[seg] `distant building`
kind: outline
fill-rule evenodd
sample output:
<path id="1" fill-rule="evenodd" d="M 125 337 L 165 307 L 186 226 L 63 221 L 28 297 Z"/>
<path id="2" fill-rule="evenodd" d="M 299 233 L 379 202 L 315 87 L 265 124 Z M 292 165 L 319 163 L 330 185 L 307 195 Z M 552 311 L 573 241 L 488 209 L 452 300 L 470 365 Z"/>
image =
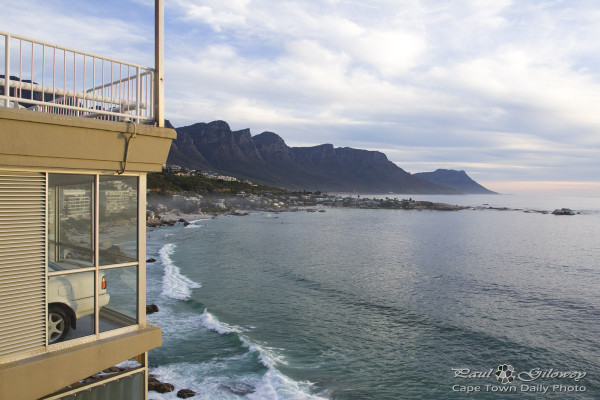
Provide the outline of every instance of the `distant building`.
<path id="1" fill-rule="evenodd" d="M 66 189 L 63 191 L 62 206 L 64 209 L 64 215 L 74 219 L 91 218 L 91 210 L 90 208 L 91 200 L 89 191 L 81 189 Z"/>
<path id="2" fill-rule="evenodd" d="M 106 213 L 110 214 L 114 214 L 126 212 L 130 211 L 129 208 L 132 203 L 132 200 L 136 198 L 138 193 L 136 189 L 131 187 L 121 187 L 121 189 L 105 190 L 102 192 L 101 203 L 106 205 L 105 208 Z"/>
<path id="3" fill-rule="evenodd" d="M 220 179 L 225 181 L 236 182 L 238 181 L 238 179 L 234 177 L 221 175 L 219 175 L 214 178 L 216 179 Z"/>
<path id="4" fill-rule="evenodd" d="M 165 164 L 163 167 L 163 172 L 166 172 L 176 174 L 182 172 L 182 167 L 178 165 L 173 165 Z"/>

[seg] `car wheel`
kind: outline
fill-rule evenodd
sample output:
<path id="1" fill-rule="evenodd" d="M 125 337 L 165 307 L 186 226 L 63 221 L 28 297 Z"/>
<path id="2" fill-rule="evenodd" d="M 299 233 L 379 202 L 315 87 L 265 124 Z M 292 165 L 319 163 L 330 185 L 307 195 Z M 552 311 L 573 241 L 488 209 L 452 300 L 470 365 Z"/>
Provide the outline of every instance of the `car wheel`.
<path id="1" fill-rule="evenodd" d="M 57 343 L 61 341 L 65 338 L 69 331 L 70 325 L 69 317 L 67 313 L 59 306 L 51 305 L 48 311 L 48 340 L 49 344 Z"/>

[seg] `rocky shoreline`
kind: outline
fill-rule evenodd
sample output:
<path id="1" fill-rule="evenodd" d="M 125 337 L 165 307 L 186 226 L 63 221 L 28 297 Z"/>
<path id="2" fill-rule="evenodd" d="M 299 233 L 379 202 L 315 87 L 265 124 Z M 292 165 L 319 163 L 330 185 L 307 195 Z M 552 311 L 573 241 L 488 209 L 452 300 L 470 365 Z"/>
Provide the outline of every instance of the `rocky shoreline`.
<path id="1" fill-rule="evenodd" d="M 162 394 L 172 392 L 176 389 L 173 384 L 161 381 L 157 379 L 156 375 L 150 374 L 148 376 L 148 391 L 154 391 Z M 190 389 L 181 389 L 177 391 L 177 397 L 184 399 L 194 397 L 197 393 Z"/>
<path id="2" fill-rule="evenodd" d="M 177 210 L 173 210 L 169 212 L 160 213 L 156 213 L 149 217 L 146 222 L 146 226 L 149 227 L 154 228 L 162 226 L 173 226 L 180 224 L 187 226 L 196 221 L 205 219 L 209 219 L 216 218 L 216 215 L 211 215 L 203 213 L 182 213 Z"/>
<path id="3" fill-rule="evenodd" d="M 165 226 L 175 226 L 179 224 L 187 226 L 197 221 L 207 219 L 213 219 L 219 216 L 247 216 L 252 213 L 261 212 L 268 212 L 272 213 L 305 211 L 308 212 L 326 212 L 326 209 L 333 208 L 340 208 L 402 210 L 411 210 L 422 211 L 426 210 L 441 211 L 480 210 L 505 211 L 558 215 L 577 215 L 581 212 L 576 212 L 565 208 L 552 211 L 546 210 L 489 206 L 485 204 L 481 206 L 464 206 L 438 202 L 389 199 L 384 200 L 374 199 L 361 199 L 362 201 L 351 204 L 337 205 L 339 204 L 322 204 L 314 206 L 294 207 L 273 210 L 260 208 L 253 210 L 228 210 L 218 213 L 207 214 L 205 213 L 182 213 L 177 210 L 172 210 L 168 212 L 155 214 L 147 220 L 147 227 L 154 228 Z"/>
<path id="4" fill-rule="evenodd" d="M 148 374 L 148 391 L 154 391 L 162 394 L 172 392 L 175 390 L 175 386 L 172 384 L 167 382 L 163 382 L 158 379 L 156 375 L 152 374 Z M 177 393 L 177 397 L 184 399 L 194 397 L 197 393 L 190 389 L 180 389 Z M 154 304 L 150 304 L 146 306 L 146 313 L 147 315 L 155 313 L 160 311 L 159 307 Z"/>

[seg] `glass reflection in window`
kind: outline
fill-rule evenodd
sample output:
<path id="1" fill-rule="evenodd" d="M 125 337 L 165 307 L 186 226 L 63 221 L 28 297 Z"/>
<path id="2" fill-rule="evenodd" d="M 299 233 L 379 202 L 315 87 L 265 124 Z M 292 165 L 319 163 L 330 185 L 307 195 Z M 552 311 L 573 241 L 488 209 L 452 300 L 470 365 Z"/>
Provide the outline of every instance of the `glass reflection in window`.
<path id="1" fill-rule="evenodd" d="M 106 331 L 136 324 L 137 322 L 137 302 L 138 296 L 137 265 L 130 267 L 125 267 L 109 269 L 100 271 L 101 275 L 105 278 L 107 285 L 107 293 L 110 297 L 110 303 L 100 310 L 100 332 Z"/>
<path id="2" fill-rule="evenodd" d="M 95 179 L 94 175 L 49 174 L 48 187 L 48 252 L 49 260 L 59 265 L 64 269 L 73 269 L 90 267 L 94 266 L 94 236 L 93 232 L 94 214 L 94 196 Z"/>
<path id="3" fill-rule="evenodd" d="M 138 206 L 138 177 L 110 176 L 100 176 L 99 188 L 99 253 L 100 265 L 120 264 L 137 261 L 137 228 Z"/>

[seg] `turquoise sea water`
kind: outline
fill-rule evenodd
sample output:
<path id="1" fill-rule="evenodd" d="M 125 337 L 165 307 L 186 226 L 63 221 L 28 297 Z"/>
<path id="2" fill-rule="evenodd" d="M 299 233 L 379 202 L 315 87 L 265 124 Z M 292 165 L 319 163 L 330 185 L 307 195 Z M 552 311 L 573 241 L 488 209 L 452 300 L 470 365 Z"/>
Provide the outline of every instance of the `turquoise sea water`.
<path id="1" fill-rule="evenodd" d="M 160 260 L 148 266 L 148 303 L 156 303 L 162 310 L 148 319 L 163 329 L 163 347 L 150 352 L 150 362 L 159 379 L 197 391 L 199 399 L 445 399 L 513 397 L 524 398 L 599 398 L 600 389 L 600 198 L 528 198 L 516 196 L 462 196 L 449 198 L 417 197 L 456 204 L 501 206 L 537 209 L 572 208 L 583 212 L 575 216 L 557 216 L 517 211 L 465 210 L 461 212 L 327 209 L 325 213 L 259 213 L 244 217 L 227 217 L 197 221 L 192 225 L 160 228 L 148 231 L 148 255 Z M 502 384 L 488 373 L 503 364 L 511 364 L 519 377 L 512 383 Z M 176 399 L 175 392 L 168 394 L 151 393 L 150 399 Z M 479 391 L 469 394 L 460 391 L 479 387 Z M 474 371 L 482 374 L 463 378 Z"/>

